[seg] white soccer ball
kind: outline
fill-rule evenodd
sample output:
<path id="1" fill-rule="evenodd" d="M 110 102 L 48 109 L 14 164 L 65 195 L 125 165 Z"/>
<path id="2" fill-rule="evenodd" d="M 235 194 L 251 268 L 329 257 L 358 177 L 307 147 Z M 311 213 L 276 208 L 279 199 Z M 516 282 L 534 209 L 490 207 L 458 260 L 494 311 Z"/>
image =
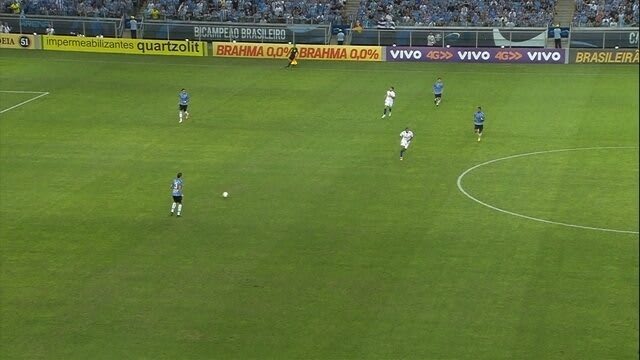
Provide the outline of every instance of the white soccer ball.
<path id="1" fill-rule="evenodd" d="M 225 191 L 225 192 L 222 193 L 222 195 L 225 199 L 226 198 L 229 196 L 229 193 Z"/>

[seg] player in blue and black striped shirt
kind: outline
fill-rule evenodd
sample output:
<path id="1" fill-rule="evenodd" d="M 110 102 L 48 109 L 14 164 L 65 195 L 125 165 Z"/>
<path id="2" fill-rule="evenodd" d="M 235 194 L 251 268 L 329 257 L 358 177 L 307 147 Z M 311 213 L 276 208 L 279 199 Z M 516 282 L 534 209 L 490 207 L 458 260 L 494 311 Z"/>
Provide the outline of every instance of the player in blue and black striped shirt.
<path id="1" fill-rule="evenodd" d="M 189 104 L 190 96 L 184 88 L 180 91 L 179 96 L 179 123 L 183 123 L 183 115 L 185 116 L 185 120 L 189 118 L 189 113 L 187 109 Z"/>
<path id="2" fill-rule="evenodd" d="M 172 182 L 171 187 L 173 201 L 170 214 L 172 216 L 177 206 L 177 216 L 180 217 L 182 208 L 183 188 L 183 184 L 182 173 L 179 172 L 176 177 Z"/>
<path id="3" fill-rule="evenodd" d="M 444 86 L 443 82 L 441 78 L 437 78 L 437 81 L 434 83 L 433 88 L 434 98 L 434 102 L 436 106 L 440 106 L 439 105 L 442 99 L 442 95 L 444 87 Z"/>
<path id="4" fill-rule="evenodd" d="M 485 119 L 485 115 L 480 106 L 478 106 L 477 110 L 474 114 L 473 118 L 474 126 L 474 131 L 478 136 L 477 142 L 478 141 L 480 143 L 483 130 L 483 127 Z"/>

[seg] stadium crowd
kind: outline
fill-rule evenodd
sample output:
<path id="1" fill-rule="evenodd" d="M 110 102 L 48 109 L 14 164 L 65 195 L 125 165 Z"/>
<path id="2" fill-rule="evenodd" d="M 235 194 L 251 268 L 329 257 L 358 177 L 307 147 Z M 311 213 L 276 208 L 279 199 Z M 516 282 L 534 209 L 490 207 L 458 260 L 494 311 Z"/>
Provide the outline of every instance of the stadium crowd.
<path id="1" fill-rule="evenodd" d="M 574 26 L 601 27 L 609 27 L 638 26 L 639 10 L 639 5 L 638 0 L 576 0 L 576 6 L 573 21 Z"/>
<path id="2" fill-rule="evenodd" d="M 480 0 L 451 1 L 446 0 L 362 0 L 358 14 L 358 17 L 365 27 L 393 28 L 397 25 L 408 26 L 489 26 L 508 27 L 547 26 L 552 22 L 556 0 L 490 0 L 486 1 Z"/>
<path id="3" fill-rule="evenodd" d="M 0 0 L 0 12 L 5 13 L 9 13 L 33 15 L 77 16 L 104 17 L 110 17 L 115 18 L 132 13 L 134 9 L 134 4 L 133 0 Z"/>
<path id="4" fill-rule="evenodd" d="M 290 22 L 317 23 L 337 22 L 343 23 L 345 0 L 315 0 L 311 1 L 297 0 L 149 0 L 144 10 L 145 18 L 156 19 L 168 18 L 184 20 L 216 21 L 278 23 Z"/>
<path id="5" fill-rule="evenodd" d="M 508 27 L 549 26 L 553 18 L 556 0 L 465 0 L 461 1 L 441 0 L 361 0 L 357 18 L 363 27 L 394 28 L 398 25 L 407 26 L 475 26 Z M 280 23 L 288 22 L 313 23 L 343 23 L 351 20 L 346 18 L 344 0 L 148 0 L 142 10 L 146 19 L 171 19 L 205 21 Z M 0 13 L 101 17 L 119 17 L 136 13 L 138 6 L 137 0 L 0 0 Z M 603 27 L 638 26 L 639 12 L 639 0 L 575 0 L 575 9 L 573 25 Z"/>
<path id="6" fill-rule="evenodd" d="M 141 10 L 147 19 L 174 19 L 203 21 L 280 23 L 289 22 L 318 23 L 342 23 L 346 20 L 344 11 L 346 0 L 314 0 L 310 1 L 300 0 L 148 0 Z M 0 13 L 7 13 L 41 15 L 116 17 L 135 14 L 138 6 L 136 0 L 0 0 Z"/>

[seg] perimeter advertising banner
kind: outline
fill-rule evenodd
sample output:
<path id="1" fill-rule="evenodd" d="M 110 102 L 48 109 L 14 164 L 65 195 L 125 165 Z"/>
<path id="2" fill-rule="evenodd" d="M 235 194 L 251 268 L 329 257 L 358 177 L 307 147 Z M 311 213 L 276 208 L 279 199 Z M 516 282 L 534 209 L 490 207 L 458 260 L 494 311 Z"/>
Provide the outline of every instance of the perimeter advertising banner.
<path id="1" fill-rule="evenodd" d="M 36 49 L 35 40 L 35 36 L 31 35 L 27 35 L 6 33 L 0 33 L 0 48 L 6 48 L 29 49 Z"/>
<path id="2" fill-rule="evenodd" d="M 570 49 L 570 63 L 575 64 L 639 64 L 639 57 L 640 53 L 638 49 L 634 50 L 625 50 L 621 49 L 613 50 L 608 50 L 604 49 L 598 50 L 578 50 Z"/>
<path id="3" fill-rule="evenodd" d="M 438 46 L 465 47 L 500 47 L 500 46 L 521 48 L 528 47 L 544 48 L 547 37 L 547 28 L 476 28 L 454 27 L 434 27 L 430 28 L 412 27 L 406 27 L 393 30 L 365 29 L 360 32 L 354 31 L 352 35 L 351 44 L 358 45 L 385 45 L 390 46 L 394 44 L 398 46 L 429 46 L 428 36 L 432 36 Z"/>
<path id="4" fill-rule="evenodd" d="M 189 56 L 202 56 L 206 55 L 207 47 L 205 42 L 191 41 L 143 40 L 115 38 L 93 38 L 69 36 L 42 36 L 42 45 L 44 50 L 69 51 L 131 54 L 146 55 L 166 55 Z"/>
<path id="5" fill-rule="evenodd" d="M 317 60 L 334 60 L 357 61 L 382 61 L 382 56 L 383 52 L 382 47 L 376 46 L 351 46 L 329 45 L 318 45 L 298 44 L 298 59 Z M 239 43 L 226 43 L 213 42 L 213 56 L 226 57 L 263 58 L 267 59 L 286 58 L 288 55 L 292 45 L 282 44 Z"/>
<path id="6" fill-rule="evenodd" d="M 483 63 L 533 63 L 556 64 L 565 64 L 567 59 L 566 56 L 566 50 L 562 49 L 507 48 L 457 48 L 411 47 L 385 47 L 386 57 L 386 61 L 390 61 L 394 62 L 401 61 L 448 62 Z"/>
<path id="7" fill-rule="evenodd" d="M 292 42 L 310 44 L 326 44 L 330 35 L 329 25 L 313 24 L 265 24 L 221 23 L 211 23 L 176 21 L 144 21 L 143 35 L 145 39 L 174 39 L 178 40 L 189 39 L 200 41 L 230 41 L 261 43 L 285 43 Z"/>

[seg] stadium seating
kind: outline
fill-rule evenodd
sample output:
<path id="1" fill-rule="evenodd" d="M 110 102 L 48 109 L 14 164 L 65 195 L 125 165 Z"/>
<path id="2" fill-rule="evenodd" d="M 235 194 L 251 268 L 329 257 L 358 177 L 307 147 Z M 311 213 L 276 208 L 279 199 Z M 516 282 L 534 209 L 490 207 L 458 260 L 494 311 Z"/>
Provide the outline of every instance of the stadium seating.
<path id="1" fill-rule="evenodd" d="M 28 15 L 45 15 L 68 16 L 86 16 L 109 17 L 115 18 L 133 13 L 134 6 L 132 0 L 35 0 L 20 0 L 21 11 Z M 7 13 L 13 12 L 9 7 L 17 0 L 0 0 L 0 12 Z"/>
<path id="2" fill-rule="evenodd" d="M 441 0 L 362 0 L 358 13 L 358 19 L 367 27 L 389 28 L 396 25 L 409 26 L 415 25 L 424 26 L 511 26 L 523 27 L 532 26 L 546 26 L 550 24 L 553 18 L 556 0 L 492 0 L 488 1 L 478 0 L 457 1 Z"/>
<path id="3" fill-rule="evenodd" d="M 573 22 L 574 26 L 614 27 L 631 26 L 638 26 L 639 9 L 638 0 L 606 0 L 602 1 L 588 0 L 576 0 L 576 4 Z"/>
<path id="4" fill-rule="evenodd" d="M 165 18 L 185 20 L 248 22 L 279 23 L 291 22 L 298 23 L 317 23 L 342 22 L 344 13 L 344 0 L 317 0 L 313 1 L 295 0 L 150 0 L 144 9 L 145 17 L 153 19 L 154 10 L 159 18 Z"/>

